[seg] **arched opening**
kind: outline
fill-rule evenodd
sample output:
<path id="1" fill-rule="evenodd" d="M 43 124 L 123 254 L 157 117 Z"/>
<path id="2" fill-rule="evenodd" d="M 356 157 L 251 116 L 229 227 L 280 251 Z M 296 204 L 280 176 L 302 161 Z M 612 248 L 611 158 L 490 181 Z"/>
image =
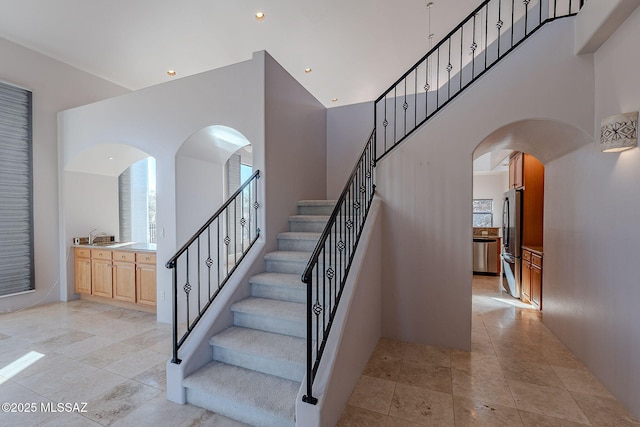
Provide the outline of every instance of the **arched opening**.
<path id="1" fill-rule="evenodd" d="M 181 146 L 176 155 L 176 219 L 178 244 L 185 242 L 222 204 L 226 198 L 234 192 L 242 182 L 242 173 L 248 169 L 250 175 L 252 168 L 251 144 L 240 132 L 227 126 L 213 125 L 199 130 L 190 136 Z"/>
<path id="2" fill-rule="evenodd" d="M 155 190 L 156 186 L 155 165 L 155 158 L 140 149 L 124 144 L 101 144 L 92 147 L 78 154 L 65 165 L 62 184 L 63 189 L 64 241 L 70 245 L 75 238 L 86 238 L 105 237 L 120 242 L 130 242 L 155 245 L 156 241 L 155 212 Z M 67 256 L 67 277 L 73 279 L 73 256 Z M 68 280 L 65 297 L 69 298 L 74 294 L 73 280 Z"/>
<path id="3" fill-rule="evenodd" d="M 473 244 L 474 276 L 500 276 L 500 289 L 511 297 L 540 310 L 542 306 L 541 283 L 541 260 L 544 248 L 544 163 L 560 157 L 590 141 L 589 136 L 575 127 L 559 121 L 533 119 L 515 122 L 499 128 L 480 142 L 473 154 L 473 199 L 474 239 Z M 530 264 L 533 256 L 537 264 Z"/>

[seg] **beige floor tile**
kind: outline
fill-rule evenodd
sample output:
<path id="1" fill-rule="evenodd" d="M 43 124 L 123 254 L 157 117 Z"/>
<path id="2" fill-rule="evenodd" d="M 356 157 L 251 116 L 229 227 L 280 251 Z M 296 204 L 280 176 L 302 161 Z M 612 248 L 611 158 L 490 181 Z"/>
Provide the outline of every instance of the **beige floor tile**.
<path id="1" fill-rule="evenodd" d="M 5 426 L 35 426 L 48 421 L 49 419 L 53 418 L 51 414 L 41 410 L 41 404 L 49 404 L 53 402 L 36 393 L 16 383 L 6 383 L 0 386 L 0 403 L 6 403 L 10 404 L 9 411 L 3 410 L 0 413 L 0 425 Z M 23 405 L 20 409 L 17 404 L 28 404 L 28 409 L 24 409 Z"/>
<path id="2" fill-rule="evenodd" d="M 392 417 L 420 424 L 439 426 L 451 426 L 454 424 L 453 403 L 452 395 L 403 384 L 398 383 L 396 387 L 391 408 L 389 414 Z"/>
<path id="3" fill-rule="evenodd" d="M 426 424 L 420 424 L 411 422 L 393 417 L 389 416 L 386 423 L 385 427 L 422 427 L 428 425 Z"/>
<path id="4" fill-rule="evenodd" d="M 574 369 L 552 366 L 553 369 L 568 391 L 614 399 L 614 398 L 607 388 L 598 381 L 589 371 L 580 369 Z"/>
<path id="5" fill-rule="evenodd" d="M 406 349 L 409 343 L 389 338 L 381 337 L 378 342 L 373 354 L 378 354 L 383 355 L 394 358 L 398 358 L 403 359 L 405 355 Z"/>
<path id="6" fill-rule="evenodd" d="M 105 347 L 100 348 L 79 359 L 82 362 L 101 368 L 105 367 L 123 359 L 127 356 L 140 350 L 137 347 L 119 342 L 115 342 L 115 343 Z"/>
<path id="7" fill-rule="evenodd" d="M 114 427 L 138 427 L 177 426 L 190 419 L 199 409 L 191 405 L 184 405 L 178 404 L 168 401 L 164 395 L 157 395 L 149 400 L 143 405 L 111 424 Z"/>
<path id="8" fill-rule="evenodd" d="M 381 414 L 376 412 L 353 406 L 347 405 L 340 418 L 337 424 L 337 427 L 385 427 L 387 423 L 387 415 Z"/>
<path id="9" fill-rule="evenodd" d="M 450 350 L 446 348 L 414 343 L 408 343 L 404 358 L 406 360 L 417 361 L 427 363 L 434 366 L 451 367 Z"/>
<path id="10" fill-rule="evenodd" d="M 552 366 L 555 366 L 573 369 L 584 370 L 588 370 L 584 364 L 567 349 L 556 348 L 548 349 L 550 348 L 541 347 L 541 352 L 546 361 Z"/>
<path id="11" fill-rule="evenodd" d="M 142 349 L 128 354 L 116 361 L 104 367 L 105 370 L 130 378 L 132 378 L 148 370 L 150 367 L 166 363 L 168 356 L 149 350 Z"/>
<path id="12" fill-rule="evenodd" d="M 88 410 L 87 417 L 103 425 L 109 425 L 123 418 L 162 392 L 156 389 L 131 380 L 126 381 L 112 388 L 106 392 L 90 400 L 87 406 Z"/>
<path id="13" fill-rule="evenodd" d="M 558 377 L 553 369 L 546 362 L 542 362 L 525 360 L 516 360 L 509 358 L 501 358 L 499 360 L 505 378 L 522 382 L 558 388 L 564 388 L 562 382 Z"/>
<path id="14" fill-rule="evenodd" d="M 393 398 L 396 383 L 390 381 L 366 376 L 361 376 L 348 402 L 349 405 L 376 412 L 387 415 Z"/>
<path id="15" fill-rule="evenodd" d="M 494 404 L 514 408 L 516 407 L 511 391 L 505 378 L 500 375 L 489 375 L 483 376 L 471 375 L 465 372 L 454 369 L 452 370 L 453 382 L 453 395 L 460 396 L 490 404 Z"/>
<path id="16" fill-rule="evenodd" d="M 134 380 L 158 389 L 162 390 L 166 390 L 166 363 L 161 363 L 137 375 L 132 378 Z"/>
<path id="17" fill-rule="evenodd" d="M 554 388 L 516 381 L 508 380 L 508 383 L 513 395 L 518 409 L 543 415 L 580 423 L 589 423 L 588 419 L 572 397 L 565 389 Z"/>
<path id="18" fill-rule="evenodd" d="M 430 362 L 404 359 L 402 365 L 397 377 L 397 382 L 446 393 L 452 393 L 452 385 L 451 368 L 448 367 L 435 365 Z"/>
<path id="19" fill-rule="evenodd" d="M 585 423 L 580 423 L 547 416 L 530 412 L 524 411 L 519 411 L 522 420 L 525 427 L 583 427 L 586 425 L 591 425 L 589 422 Z"/>
<path id="20" fill-rule="evenodd" d="M 506 342 L 510 342 L 526 344 L 533 344 L 529 336 L 516 326 L 512 325 L 508 327 L 496 327 L 488 326 L 486 327 L 489 335 L 493 343 L 499 342 L 500 343 Z"/>
<path id="21" fill-rule="evenodd" d="M 458 396 L 454 396 L 454 413 L 456 426 L 475 426 L 498 427 L 514 427 L 523 425 L 518 410 L 512 407 L 508 407 L 481 402 Z"/>
<path id="22" fill-rule="evenodd" d="M 487 377 L 502 377 L 503 373 L 498 358 L 493 354 L 486 354 L 473 352 L 457 351 L 455 350 L 451 352 L 451 364 L 452 368 L 472 376 Z"/>
<path id="23" fill-rule="evenodd" d="M 494 349 L 496 354 L 501 362 L 504 360 L 510 360 L 516 362 L 522 362 L 526 361 L 531 362 L 546 363 L 546 360 L 539 348 L 537 345 L 514 342 L 503 341 L 501 342 L 494 342 Z"/>
<path id="24" fill-rule="evenodd" d="M 369 360 L 363 371 L 362 375 L 394 381 L 396 381 L 402 365 L 402 358 L 392 357 L 379 353 L 374 353 Z"/>
<path id="25" fill-rule="evenodd" d="M 592 396 L 584 394 L 572 392 L 571 394 L 577 403 L 590 420 L 593 425 L 604 427 L 611 427 L 640 426 L 640 421 L 629 414 L 623 406 L 617 400 L 598 396 Z"/>
<path id="26" fill-rule="evenodd" d="M 91 337 L 64 347 L 59 349 L 58 352 L 74 359 L 81 359 L 89 354 L 104 348 L 117 342 L 105 337 L 91 335 Z"/>

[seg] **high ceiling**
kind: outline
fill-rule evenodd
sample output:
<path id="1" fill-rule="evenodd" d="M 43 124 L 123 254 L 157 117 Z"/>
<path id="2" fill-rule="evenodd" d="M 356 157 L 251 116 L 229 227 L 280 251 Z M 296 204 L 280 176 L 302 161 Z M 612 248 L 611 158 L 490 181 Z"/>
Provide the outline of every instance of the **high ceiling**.
<path id="1" fill-rule="evenodd" d="M 426 52 L 429 46 L 428 33 L 434 33 L 434 45 L 476 7 L 482 0 L 435 0 L 430 10 L 426 7 L 428 0 L 184 0 L 0 0 L 0 36 L 14 42 L 133 90 L 217 68 L 251 58 L 253 51 L 266 50 L 325 106 L 330 107 L 372 100 L 376 98 Z M 263 21 L 256 20 L 254 14 L 259 11 L 266 13 Z M 176 78 L 166 75 L 169 68 L 177 72 Z M 312 68 L 312 72 L 305 73 L 305 68 Z"/>

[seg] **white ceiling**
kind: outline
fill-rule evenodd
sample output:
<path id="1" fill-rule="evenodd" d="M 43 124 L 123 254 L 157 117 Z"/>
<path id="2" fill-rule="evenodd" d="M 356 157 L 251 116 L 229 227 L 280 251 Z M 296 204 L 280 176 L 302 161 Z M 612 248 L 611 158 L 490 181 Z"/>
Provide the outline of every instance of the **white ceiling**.
<path id="1" fill-rule="evenodd" d="M 266 50 L 322 103 L 328 107 L 373 100 L 428 51 L 428 32 L 435 34 L 432 43 L 436 43 L 480 4 L 482 0 L 435 0 L 431 11 L 431 25 L 429 29 L 427 0 L 189 0 L 0 0 L 0 36 L 133 90 L 168 81 L 167 69 L 175 69 L 179 78 L 250 59 L 253 51 Z M 254 17 L 256 11 L 264 11 L 266 18 L 259 23 Z M 308 74 L 303 71 L 308 66 L 314 70 Z"/>

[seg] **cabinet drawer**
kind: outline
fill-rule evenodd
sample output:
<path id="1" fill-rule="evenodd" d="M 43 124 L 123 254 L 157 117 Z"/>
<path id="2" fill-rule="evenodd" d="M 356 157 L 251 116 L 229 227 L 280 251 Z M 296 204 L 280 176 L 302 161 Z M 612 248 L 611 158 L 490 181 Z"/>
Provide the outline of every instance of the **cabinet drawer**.
<path id="1" fill-rule="evenodd" d="M 75 249 L 74 247 L 74 256 L 77 258 L 90 258 L 91 252 L 91 250 L 87 248 L 80 248 L 76 247 Z"/>
<path id="2" fill-rule="evenodd" d="M 116 261 L 135 262 L 135 253 L 131 252 L 117 251 L 113 251 L 113 260 Z"/>
<path id="3" fill-rule="evenodd" d="M 531 256 L 531 260 L 532 264 L 538 267 L 542 267 L 542 257 L 538 256 L 540 255 L 532 254 Z"/>
<path id="4" fill-rule="evenodd" d="M 152 253 L 136 253 L 136 260 L 138 263 L 155 264 L 156 264 L 156 254 Z"/>
<path id="5" fill-rule="evenodd" d="M 523 261 L 525 261 L 530 262 L 531 260 L 532 253 L 526 250 L 523 250 L 522 255 Z"/>
<path id="6" fill-rule="evenodd" d="M 111 260 L 112 252 L 113 251 L 107 250 L 92 249 L 91 252 L 91 258 L 96 259 L 100 259 Z"/>

